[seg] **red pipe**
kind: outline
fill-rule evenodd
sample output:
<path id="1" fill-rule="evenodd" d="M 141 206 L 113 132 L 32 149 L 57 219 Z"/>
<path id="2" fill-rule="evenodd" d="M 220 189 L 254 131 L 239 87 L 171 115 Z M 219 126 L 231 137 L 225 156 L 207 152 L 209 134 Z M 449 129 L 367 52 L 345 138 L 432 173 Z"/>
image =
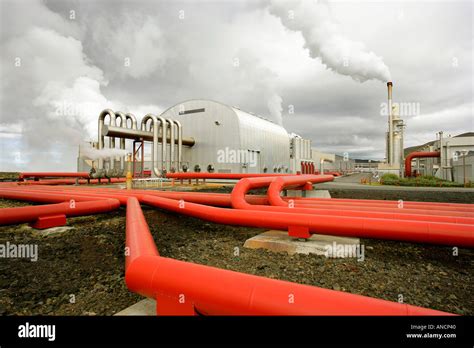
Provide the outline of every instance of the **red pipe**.
<path id="1" fill-rule="evenodd" d="M 268 189 L 267 193 L 269 201 L 271 205 L 288 207 L 288 203 L 280 195 L 282 190 L 293 182 L 298 177 L 280 177 L 274 179 Z M 443 211 L 470 212 L 474 212 L 474 208 L 469 206 L 468 207 L 448 206 L 435 206 L 428 204 L 420 204 L 412 205 L 408 202 L 405 203 L 402 208 L 398 208 L 398 205 L 392 208 L 405 209 L 405 207 L 412 209 L 431 209 Z M 343 204 L 329 200 L 324 202 L 324 206 L 335 206 L 335 210 L 345 206 L 349 208 L 359 207 L 363 201 L 345 202 Z M 372 211 L 377 209 L 375 208 L 386 208 L 387 206 L 383 203 L 363 203 L 364 207 L 373 207 Z M 314 208 L 318 208 L 317 203 L 315 204 L 310 201 L 302 200 L 294 203 L 298 205 L 303 203 L 306 207 L 310 207 L 314 205 Z"/>
<path id="2" fill-rule="evenodd" d="M 108 188 L 107 189 L 88 187 L 70 187 L 66 188 L 54 187 L 30 187 L 27 189 L 41 189 L 41 192 L 67 192 L 76 194 L 93 193 L 100 196 L 110 197 L 112 193 L 120 197 L 132 195 L 138 197 L 142 194 L 154 195 L 167 198 L 176 199 L 181 199 L 190 202 L 223 207 L 231 207 L 231 195 L 218 193 L 185 192 L 167 191 L 143 190 L 124 190 Z M 427 209 L 409 209 L 406 204 L 403 209 L 396 207 L 389 207 L 383 206 L 374 208 L 363 204 L 359 205 L 352 205 L 336 204 L 338 205 L 327 204 L 333 202 L 320 202 L 313 198 L 289 197 L 283 197 L 285 204 L 280 206 L 288 207 L 288 202 L 292 201 L 295 207 L 302 208 L 322 209 L 336 212 L 341 211 L 378 212 L 382 213 L 432 215 L 451 217 L 465 217 L 470 218 L 474 217 L 474 213 L 466 212 L 446 211 L 434 210 L 438 207 L 430 207 Z M 246 195 L 246 201 L 251 204 L 267 205 L 268 201 L 265 196 L 251 195 Z M 121 201 L 124 206 L 126 198 L 122 198 Z M 261 187 L 265 186 L 266 180 L 264 179 L 263 183 Z M 458 204 L 450 204 L 454 207 Z M 419 202 L 409 202 L 412 203 L 421 203 Z M 330 201 L 332 199 L 324 199 Z"/>
<path id="3" fill-rule="evenodd" d="M 374 219 L 368 222 L 362 218 L 336 218 L 324 215 L 316 217 L 306 214 L 234 210 L 210 207 L 187 202 L 183 205 L 177 201 L 136 192 L 118 192 L 118 190 L 84 188 L 69 188 L 60 193 L 61 188 L 23 187 L 20 188 L 1 188 L 0 195 L 16 195 L 21 198 L 42 200 L 49 199 L 97 199 L 91 203 L 103 202 L 102 198 L 113 196 L 133 203 L 135 207 L 130 210 L 139 210 L 142 218 L 127 211 L 127 245 L 130 255 L 126 262 L 126 281 L 131 290 L 148 296 L 157 297 L 159 313 L 177 312 L 212 314 L 322 314 L 327 315 L 348 314 L 347 307 L 351 314 L 447 314 L 420 308 L 404 305 L 338 292 L 236 273 L 205 266 L 191 264 L 159 257 L 151 236 L 136 198 L 127 195 L 137 195 L 140 201 L 154 206 L 220 223 L 228 223 L 241 225 L 284 229 L 294 227 L 306 228 L 312 231 L 316 230 L 320 233 L 347 235 L 364 233 L 370 238 L 392 239 L 429 242 L 436 244 L 445 244 L 456 239 L 456 246 L 474 246 L 472 226 L 458 224 L 459 228 L 447 235 L 447 230 L 450 224 L 409 222 L 403 221 L 397 223 L 397 228 L 390 226 L 390 220 Z M 275 300 L 285 291 L 288 297 L 288 286 L 302 298 L 301 306 L 288 307 L 286 303 L 275 305 Z M 282 187 L 299 186 L 309 181 L 314 183 L 314 176 L 285 179 Z M 271 182 L 279 181 L 279 178 L 260 178 L 253 180 L 259 185 L 267 185 Z M 148 230 L 148 237 L 128 234 L 129 230 Z M 181 297 L 184 293 L 190 306 L 181 306 Z M 227 284 L 233 289 L 222 292 L 222 284 Z M 47 213 L 58 213 L 54 210 Z M 257 284 L 254 278 L 260 279 Z M 464 227 L 471 228 L 468 232 Z M 113 203 L 118 206 L 118 200 Z M 278 285 L 273 282 L 283 283 Z"/>
<path id="4" fill-rule="evenodd" d="M 23 207 L 7 208 L 0 209 L 0 225 L 16 224 L 36 221 L 38 218 L 48 216 L 58 215 L 75 216 L 79 216 L 103 213 L 112 211 L 120 207 L 119 201 L 115 199 L 100 199 L 102 200 L 86 201 L 80 201 L 76 202 L 72 205 L 71 203 L 63 203 L 44 205 Z"/>
<path id="5" fill-rule="evenodd" d="M 460 224 L 463 218 L 474 218 L 474 213 L 450 211 L 438 211 L 433 208 L 424 210 L 420 209 L 394 208 L 377 208 L 353 205 L 349 206 L 344 205 L 304 204 L 305 198 L 289 197 L 284 197 L 285 202 L 293 201 L 296 208 L 317 209 L 322 209 L 327 210 L 328 214 L 345 215 L 345 211 L 359 212 L 362 217 L 366 212 L 373 213 L 403 214 L 418 215 L 426 215 L 439 217 L 433 221 L 442 221 L 445 217 L 447 222 L 449 221 L 454 222 L 456 217 L 462 218 L 455 221 Z M 103 196 L 108 197 L 117 195 L 122 196 L 132 196 L 139 197 L 144 194 L 201 204 L 223 207 L 232 207 L 231 195 L 227 194 L 215 194 L 195 192 L 182 192 L 143 190 L 123 190 L 103 189 L 107 192 L 99 191 L 90 191 Z M 268 205 L 268 199 L 264 196 L 245 195 L 245 199 L 249 204 L 256 205 Z M 76 193 L 78 191 L 91 192 L 86 188 L 75 188 L 71 191 L 63 191 Z M 123 206 L 125 201 L 121 199 Z M 419 220 L 415 217 L 414 220 Z"/>
<path id="6" fill-rule="evenodd" d="M 166 176 L 167 178 L 176 179 L 230 179 L 234 180 L 238 179 L 256 177 L 266 177 L 287 176 L 291 176 L 294 174 L 277 174 L 255 173 L 213 173 L 201 172 L 197 173 L 193 172 L 181 172 L 179 173 L 167 173 Z"/>
<path id="7" fill-rule="evenodd" d="M 329 208 L 334 208 L 336 209 L 346 207 L 359 207 L 370 208 L 374 210 L 387 208 L 397 210 L 407 209 L 418 210 L 432 210 L 440 212 L 442 211 L 447 212 L 463 212 L 473 214 L 474 212 L 473 207 L 458 206 L 460 207 L 452 206 L 442 206 L 426 204 L 424 205 L 412 205 L 408 202 L 404 202 L 400 205 L 396 204 L 390 205 L 375 203 L 353 202 L 355 203 L 345 202 L 338 202 L 328 201 L 329 202 L 314 201 L 300 200 L 294 202 L 298 205 L 304 206 L 306 207 L 316 205 L 323 205 Z M 269 200 L 272 205 L 277 205 L 286 206 L 288 205 L 283 198 L 273 197 L 269 197 Z"/>
<path id="8" fill-rule="evenodd" d="M 305 214 L 227 209 L 207 206 L 187 202 L 183 205 L 176 201 L 160 197 L 143 195 L 140 201 L 146 204 L 183 214 L 199 218 L 217 223 L 284 230 L 295 228 L 305 229 L 310 233 L 367 238 L 383 239 L 445 245 L 452 245 L 462 247 L 474 247 L 474 232 L 471 225 L 443 223 L 424 221 L 406 221 L 400 220 L 396 221 L 385 219 L 371 219 L 359 217 L 348 217 L 321 215 L 317 216 Z"/>
<path id="9" fill-rule="evenodd" d="M 111 192 L 139 192 L 149 194 L 175 195 L 184 197 L 199 196 L 207 197 L 208 196 L 213 196 L 221 198 L 229 198 L 229 200 L 223 200 L 222 203 L 230 207 L 230 194 L 224 193 L 197 192 L 167 191 L 135 189 L 129 190 L 88 186 L 89 187 L 67 187 L 68 190 L 92 191 Z M 374 204 L 381 206 L 396 208 L 398 209 L 399 201 L 389 200 L 348 199 L 332 198 L 300 197 L 281 197 L 285 200 L 290 200 L 303 204 L 323 204 L 338 203 L 342 205 L 346 205 L 346 203 L 353 203 L 357 205 Z M 474 207 L 470 204 L 435 202 L 402 201 L 404 206 L 430 206 L 430 209 L 437 206 L 453 207 L 457 209 L 462 208 L 468 208 L 474 212 Z M 246 199 L 255 200 L 256 203 L 250 202 L 253 204 L 268 204 L 267 196 L 259 195 L 248 195 Z M 12 184 L 7 186 L 21 188 L 17 183 L 6 182 L 1 184 Z M 62 190 L 66 188 L 52 186 L 47 189 Z M 27 188 L 28 190 L 37 188 L 33 186 Z M 187 200 L 192 198 L 181 198 Z M 46 188 L 40 187 L 43 191 Z"/>
<path id="10" fill-rule="evenodd" d="M 411 177 L 412 175 L 412 171 L 411 162 L 413 158 L 417 158 L 436 157 L 440 157 L 440 152 L 436 151 L 437 152 L 413 152 L 408 155 L 405 160 L 405 176 L 407 177 Z"/>
<path id="11" fill-rule="evenodd" d="M 248 220 L 242 225 L 250 226 L 265 227 L 281 229 L 286 229 L 296 226 L 321 233 L 322 229 L 327 234 L 354 235 L 362 237 L 377 237 L 385 239 L 405 240 L 423 242 L 431 242 L 437 244 L 457 244 L 457 238 L 467 238 L 467 242 L 459 242 L 469 244 L 472 237 L 472 225 L 459 225 L 433 222 L 413 221 L 411 225 L 406 225 L 404 230 L 400 230 L 400 226 L 408 221 L 402 221 L 395 226 L 384 229 L 383 225 L 389 225 L 394 220 L 382 219 L 369 219 L 365 217 L 345 217 L 325 215 L 318 216 L 292 213 L 284 213 L 279 217 L 289 217 L 279 222 L 266 221 L 263 225 L 260 218 L 254 219 L 256 215 L 248 216 Z M 308 175 L 288 177 L 281 186 L 292 185 L 300 185 L 304 182 L 325 179 L 321 177 Z M 275 182 L 280 182 L 282 178 L 257 178 L 243 180 L 243 182 L 253 182 L 253 185 L 266 185 L 273 180 L 272 186 Z M 112 196 L 120 199 L 122 203 L 127 199 L 126 195 L 107 193 L 99 193 L 87 192 L 84 197 L 91 196 L 103 198 Z M 233 214 L 231 218 L 238 218 L 240 214 L 249 213 L 241 211 L 231 211 L 223 209 L 214 213 L 224 212 Z M 261 218 L 268 221 L 275 215 L 266 216 L 263 212 L 250 212 L 265 215 Z M 37 199 L 45 199 L 45 192 L 34 195 Z M 216 222 L 240 224 L 238 222 L 226 221 L 225 218 Z M 453 231 L 452 239 L 444 235 L 448 231 Z M 433 228 L 435 236 L 433 241 L 429 240 L 432 233 Z M 13 189 L 2 189 L 4 195 Z M 72 199 L 74 194 L 67 194 L 66 199 Z M 465 227 L 471 228 L 470 233 L 465 233 Z M 19 193 L 13 190 L 17 198 Z M 76 193 L 76 197 L 81 197 L 80 193 Z M 16 198 L 10 195 L 5 198 Z M 299 223 L 291 223 L 296 219 Z M 329 220 L 329 226 L 324 224 Z M 193 204 L 186 201 L 186 205 Z M 200 204 L 195 206 L 202 207 Z"/>
<path id="12" fill-rule="evenodd" d="M 136 198 L 129 198 L 127 208 L 126 246 L 130 249 L 126 261 L 126 284 L 131 291 L 157 299 L 157 314 L 193 314 L 197 312 L 207 315 L 449 315 L 444 312 L 337 291 L 261 277 L 160 257 L 138 202 Z"/>
<path id="13" fill-rule="evenodd" d="M 356 207 L 352 210 L 321 209 L 310 206 L 302 205 L 301 208 L 291 205 L 281 206 L 253 205 L 248 203 L 245 195 L 251 189 L 259 187 L 264 184 L 269 184 L 262 178 L 250 178 L 240 180 L 235 186 L 231 195 L 232 208 L 239 209 L 293 213 L 317 215 L 346 216 L 372 218 L 386 219 L 424 221 L 440 222 L 460 224 L 469 224 L 474 225 L 474 218 L 449 216 L 439 216 L 415 214 L 406 214 L 403 209 L 399 209 L 388 212 L 371 211 L 365 212 L 357 211 Z M 301 183 L 307 180 L 302 176 Z"/>
<path id="14" fill-rule="evenodd" d="M 144 194 L 151 195 L 178 200 L 182 200 L 202 204 L 224 207 L 232 207 L 230 194 L 216 193 L 187 192 L 167 191 L 143 190 L 126 190 L 106 189 L 82 188 L 55 188 L 51 187 L 46 189 L 41 186 L 41 192 L 62 193 L 68 193 L 76 195 L 82 195 L 98 197 L 116 197 L 121 200 L 122 205 L 126 205 L 126 197 L 132 196 L 139 197 Z M 267 196 L 261 196 L 247 195 L 246 198 L 251 204 L 257 204 L 259 205 L 268 204 Z M 3 192 L 9 192 L 2 190 L 0 187 L 0 198 Z"/>
<path id="15" fill-rule="evenodd" d="M 335 198 L 304 197 L 306 198 L 301 199 L 308 202 L 329 203 L 327 202 L 350 203 L 355 203 L 359 204 L 370 203 L 375 203 L 389 205 L 398 206 L 399 201 L 391 200 L 381 200 L 359 199 Z M 474 209 L 472 204 L 453 203 L 437 202 L 429 202 L 407 201 L 403 201 L 403 205 L 422 205 L 443 206 L 466 207 Z"/>
<path id="16" fill-rule="evenodd" d="M 128 271 L 130 265 L 140 256 L 159 256 L 159 254 L 155 244 L 153 238 L 149 232 L 148 226 L 145 219 L 137 198 L 133 197 L 127 198 L 126 223 L 126 261 L 126 271 Z M 148 233 L 144 232 L 148 230 Z"/>
<path id="17" fill-rule="evenodd" d="M 99 179 L 89 179 L 91 180 L 80 179 L 76 181 L 75 179 L 50 179 L 34 181 L 25 181 L 17 182 L 17 185 L 73 185 L 77 183 L 80 184 L 97 184 L 122 183 L 127 180 L 124 178 L 110 178 L 110 183 L 108 178 L 103 178 L 99 183 Z"/>
<path id="18" fill-rule="evenodd" d="M 19 174 L 19 180 L 23 180 L 26 178 L 53 178 L 51 177 L 58 178 L 70 177 L 77 178 L 88 178 L 90 177 L 88 172 L 23 172 Z"/>

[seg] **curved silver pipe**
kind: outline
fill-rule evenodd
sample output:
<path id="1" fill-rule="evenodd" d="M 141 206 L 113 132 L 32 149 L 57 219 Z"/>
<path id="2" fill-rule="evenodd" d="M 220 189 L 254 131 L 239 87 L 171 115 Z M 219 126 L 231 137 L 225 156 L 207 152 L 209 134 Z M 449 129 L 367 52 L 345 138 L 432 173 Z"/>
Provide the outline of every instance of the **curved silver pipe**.
<path id="1" fill-rule="evenodd" d="M 109 169 L 106 174 L 107 174 L 108 177 L 116 176 L 115 161 L 115 157 L 113 156 L 111 156 L 109 160 L 110 162 Z M 111 149 L 115 149 L 115 137 L 109 137 L 109 148 Z M 116 116 L 114 112 L 113 117 L 110 117 L 110 123 L 108 123 L 112 126 L 116 126 Z"/>
<path id="2" fill-rule="evenodd" d="M 120 111 L 116 111 L 118 112 L 115 112 L 116 117 L 116 121 L 120 119 L 120 125 L 117 125 L 120 127 L 127 128 L 127 121 L 126 114 Z M 120 173 L 117 174 L 122 177 L 125 173 L 125 156 L 123 155 L 121 156 L 120 157 Z M 124 138 L 120 138 L 120 149 L 125 150 L 126 146 L 126 139 Z"/>
<path id="3" fill-rule="evenodd" d="M 158 149 L 160 129 L 158 122 L 162 123 L 161 124 L 162 134 L 166 134 L 166 121 L 162 117 L 158 117 L 152 114 L 148 114 L 141 120 L 141 130 L 147 131 L 146 127 L 148 120 L 152 120 L 153 123 L 150 126 L 148 131 L 151 131 L 151 128 L 153 128 L 153 135 L 152 158 L 152 163 L 153 173 L 158 177 L 160 177 L 165 169 L 166 151 L 166 142 L 162 142 L 162 159 L 161 170 L 157 167 L 158 163 Z"/>
<path id="4" fill-rule="evenodd" d="M 175 125 L 176 123 L 177 129 L 178 147 L 177 151 L 177 155 L 178 159 L 177 160 L 177 172 L 180 172 L 181 170 L 182 156 L 182 147 L 183 143 L 182 138 L 183 134 L 182 133 L 182 126 L 180 122 L 176 120 L 174 120 Z"/>
<path id="5" fill-rule="evenodd" d="M 174 121 L 172 119 L 166 119 L 167 123 L 167 127 L 169 124 L 170 142 L 170 159 L 169 163 L 166 164 L 167 170 L 168 171 L 170 171 L 172 167 L 173 168 L 175 157 L 174 159 L 175 150 L 174 152 L 175 144 Z M 167 142 L 168 137 L 167 135 L 163 135 L 162 141 L 166 144 Z"/>
<path id="6" fill-rule="evenodd" d="M 128 128 L 128 122 L 127 122 L 130 118 L 131 122 L 131 129 L 137 129 L 137 121 L 136 117 L 132 114 L 130 113 L 126 113 L 126 120 L 125 127 Z"/>
<path id="7" fill-rule="evenodd" d="M 98 149 L 101 150 L 104 148 L 104 140 L 105 136 L 103 134 L 103 130 L 105 118 L 108 114 L 111 123 L 113 119 L 114 125 L 115 123 L 115 113 L 110 109 L 104 109 L 100 114 L 98 120 Z M 99 157 L 99 171 L 103 171 L 103 159 Z M 109 147 L 110 145 L 110 140 L 109 142 Z"/>
<path id="8" fill-rule="evenodd" d="M 162 151 L 161 157 L 162 163 L 161 167 L 162 169 L 162 175 L 164 175 L 164 173 L 166 166 L 166 122 L 164 118 L 160 116 L 157 116 L 157 119 L 160 121 L 161 125 L 162 143 L 161 147 Z M 159 139 L 157 137 L 157 144 Z"/>

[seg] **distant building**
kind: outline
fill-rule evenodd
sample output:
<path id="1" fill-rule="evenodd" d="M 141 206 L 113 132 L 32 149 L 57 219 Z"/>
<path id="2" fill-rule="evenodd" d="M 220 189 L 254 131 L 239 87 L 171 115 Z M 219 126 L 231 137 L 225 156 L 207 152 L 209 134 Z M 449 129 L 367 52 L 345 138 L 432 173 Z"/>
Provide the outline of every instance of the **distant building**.
<path id="1" fill-rule="evenodd" d="M 456 136 L 444 136 L 443 132 L 437 133 L 437 139 L 423 144 L 403 149 L 405 157 L 412 152 L 432 152 L 436 151 L 440 153 L 440 157 L 428 158 L 416 158 L 412 160 L 412 170 L 416 172 L 416 175 L 431 175 L 446 180 L 451 181 L 464 182 L 464 172 L 466 172 L 467 181 L 473 181 L 473 169 L 472 158 L 474 151 L 474 132 L 468 132 L 460 134 Z"/>

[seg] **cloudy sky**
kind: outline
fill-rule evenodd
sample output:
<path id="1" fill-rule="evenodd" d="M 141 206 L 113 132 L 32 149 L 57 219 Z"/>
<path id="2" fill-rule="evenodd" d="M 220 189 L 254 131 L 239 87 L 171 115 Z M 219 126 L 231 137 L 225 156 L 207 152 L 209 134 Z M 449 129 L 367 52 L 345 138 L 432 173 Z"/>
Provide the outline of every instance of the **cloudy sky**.
<path id="1" fill-rule="evenodd" d="M 318 3 L 311 1 L 226 1 L 74 0 L 0 0 L 1 18 L 0 47 L 0 171 L 33 170 L 76 170 L 77 145 L 83 140 L 97 139 L 97 115 L 104 108 L 132 112 L 139 118 L 150 112 L 158 114 L 167 108 L 187 99 L 203 98 L 212 99 L 263 115 L 283 124 L 287 130 L 312 140 L 313 146 L 323 151 L 339 153 L 348 152 L 351 157 L 381 159 L 384 155 L 384 133 L 387 127 L 386 117 L 381 115 L 386 98 L 386 80 L 390 78 L 394 84 L 394 100 L 413 107 L 404 117 L 406 124 L 406 147 L 432 140 L 439 129 L 453 135 L 473 130 L 473 5 L 471 1 L 362 1 Z"/>

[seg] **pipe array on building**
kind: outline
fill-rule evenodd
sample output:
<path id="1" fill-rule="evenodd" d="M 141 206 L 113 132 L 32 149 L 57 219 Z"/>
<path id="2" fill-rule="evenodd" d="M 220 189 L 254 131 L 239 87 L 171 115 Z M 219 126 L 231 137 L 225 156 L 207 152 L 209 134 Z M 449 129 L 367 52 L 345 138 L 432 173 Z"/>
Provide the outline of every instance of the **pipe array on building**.
<path id="1" fill-rule="evenodd" d="M 125 114 L 119 111 L 115 112 L 109 109 L 105 109 L 99 116 L 98 121 L 98 149 L 101 150 L 104 148 L 105 135 L 109 137 L 109 148 L 115 149 L 115 137 L 120 138 L 120 149 L 125 150 L 125 139 L 133 139 L 139 141 L 152 141 L 152 172 L 154 176 L 159 177 L 163 176 L 167 172 L 180 171 L 182 166 L 182 148 L 183 144 L 190 146 L 194 145 L 194 140 L 190 139 L 183 140 L 183 135 L 181 123 L 175 120 L 158 116 L 152 114 L 148 114 L 142 119 L 139 130 L 135 116 L 131 114 Z M 99 158 L 99 167 L 93 178 L 125 176 L 124 156 L 120 156 L 120 168 L 115 168 L 116 156 L 109 157 L 109 169 L 104 169 L 104 159 Z M 109 125 L 105 126 L 105 120 L 108 115 L 109 119 Z M 168 142 L 170 149 L 168 158 L 167 152 Z M 161 144 L 161 157 L 158 149 Z"/>

